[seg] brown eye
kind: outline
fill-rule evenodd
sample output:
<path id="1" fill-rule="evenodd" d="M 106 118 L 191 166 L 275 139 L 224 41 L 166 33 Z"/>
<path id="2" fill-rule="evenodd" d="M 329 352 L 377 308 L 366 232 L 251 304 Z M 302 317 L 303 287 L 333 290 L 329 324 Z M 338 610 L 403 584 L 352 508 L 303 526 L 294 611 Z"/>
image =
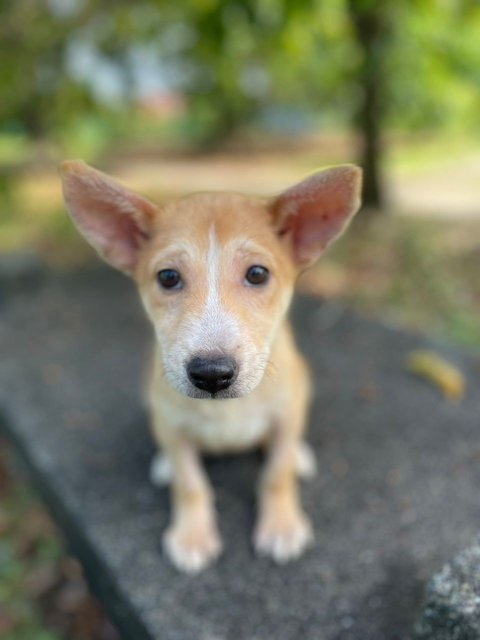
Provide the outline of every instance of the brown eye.
<path id="1" fill-rule="evenodd" d="M 259 265 L 254 265 L 248 268 L 246 273 L 245 278 L 248 284 L 255 286 L 262 285 L 266 283 L 269 277 L 269 272 L 267 268 Z"/>
<path id="2" fill-rule="evenodd" d="M 167 289 L 180 288 L 182 284 L 181 276 L 179 272 L 173 269 L 163 269 L 157 273 L 157 281 L 161 287 Z"/>

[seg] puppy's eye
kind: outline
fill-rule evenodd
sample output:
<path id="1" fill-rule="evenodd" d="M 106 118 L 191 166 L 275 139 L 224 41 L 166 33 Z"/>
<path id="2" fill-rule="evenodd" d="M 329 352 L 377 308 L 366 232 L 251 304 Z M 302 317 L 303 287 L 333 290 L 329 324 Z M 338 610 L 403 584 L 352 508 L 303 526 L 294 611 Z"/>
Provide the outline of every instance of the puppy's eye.
<path id="1" fill-rule="evenodd" d="M 182 284 L 181 276 L 179 272 L 173 269 L 163 269 L 157 273 L 157 280 L 159 284 L 162 288 L 169 289 L 180 288 Z"/>
<path id="2" fill-rule="evenodd" d="M 267 268 L 260 265 L 254 265 L 248 268 L 246 273 L 245 278 L 248 284 L 255 286 L 261 285 L 266 283 L 269 277 L 269 272 Z"/>

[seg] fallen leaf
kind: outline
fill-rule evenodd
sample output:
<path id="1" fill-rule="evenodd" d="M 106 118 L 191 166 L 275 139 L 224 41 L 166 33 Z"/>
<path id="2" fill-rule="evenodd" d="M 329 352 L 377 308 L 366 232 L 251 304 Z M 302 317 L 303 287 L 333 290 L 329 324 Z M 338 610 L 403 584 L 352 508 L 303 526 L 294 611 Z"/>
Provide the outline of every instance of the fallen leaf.
<path id="1" fill-rule="evenodd" d="M 427 380 L 440 389 L 445 398 L 455 401 L 459 400 L 465 395 L 466 382 L 464 376 L 458 368 L 433 351 L 427 350 L 415 350 L 410 353 L 407 358 L 407 367 L 409 371 Z"/>

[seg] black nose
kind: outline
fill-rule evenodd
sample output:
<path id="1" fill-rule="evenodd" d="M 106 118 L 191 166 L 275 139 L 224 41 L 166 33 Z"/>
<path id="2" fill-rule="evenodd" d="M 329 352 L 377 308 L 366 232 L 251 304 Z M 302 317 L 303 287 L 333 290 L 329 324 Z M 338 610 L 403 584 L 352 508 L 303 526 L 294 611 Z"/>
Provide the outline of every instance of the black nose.
<path id="1" fill-rule="evenodd" d="M 208 392 L 214 394 L 221 390 L 228 388 L 233 382 L 237 373 L 237 367 L 236 363 L 232 358 L 226 357 L 211 358 L 195 357 L 187 364 L 187 373 L 189 378 L 193 385 L 200 389 Z"/>

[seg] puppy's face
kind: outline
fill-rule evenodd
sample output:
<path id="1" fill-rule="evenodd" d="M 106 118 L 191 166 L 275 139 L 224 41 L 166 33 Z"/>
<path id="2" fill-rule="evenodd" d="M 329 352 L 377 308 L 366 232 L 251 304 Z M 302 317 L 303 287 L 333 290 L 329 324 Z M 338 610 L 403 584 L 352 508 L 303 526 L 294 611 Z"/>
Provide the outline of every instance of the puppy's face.
<path id="1" fill-rule="evenodd" d="M 249 393 L 259 384 L 268 366 L 271 346 L 277 329 L 289 305 L 295 280 L 300 270 L 312 263 L 332 239 L 339 234 L 358 207 L 360 179 L 359 169 L 349 166 L 339 167 L 322 172 L 271 200 L 251 198 L 233 194 L 196 194 L 159 208 L 147 200 L 125 189 L 106 176 L 80 162 L 68 162 L 61 165 L 66 205 L 78 228 L 108 262 L 132 276 L 137 283 L 144 306 L 155 330 L 167 380 L 180 393 L 197 398 L 235 398 Z"/>
<path id="2" fill-rule="evenodd" d="M 153 324 L 161 349 L 166 378 L 175 389 L 192 397 L 238 397 L 250 392 L 260 381 L 268 363 L 271 344 L 279 321 L 284 314 L 291 296 L 296 270 L 274 228 L 271 216 L 264 202 L 228 194 L 203 194 L 188 197 L 168 206 L 157 216 L 150 241 L 142 252 L 134 276 L 138 284 L 144 305 Z"/>

